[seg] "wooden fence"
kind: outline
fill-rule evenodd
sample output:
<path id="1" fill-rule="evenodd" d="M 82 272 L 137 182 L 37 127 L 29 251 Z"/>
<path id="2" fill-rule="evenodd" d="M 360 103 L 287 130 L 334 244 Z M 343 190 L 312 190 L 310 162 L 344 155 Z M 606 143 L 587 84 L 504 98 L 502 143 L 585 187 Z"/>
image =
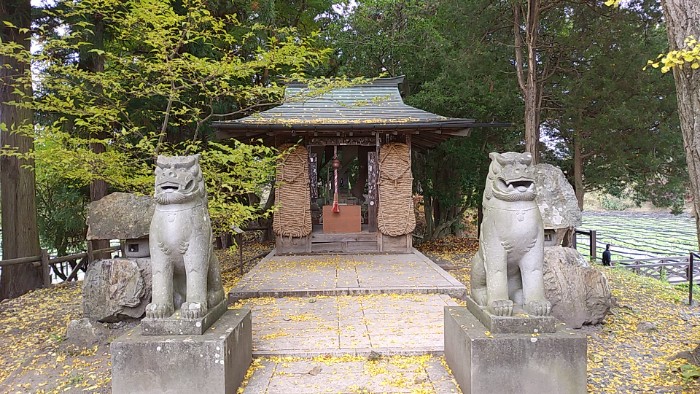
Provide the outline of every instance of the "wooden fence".
<path id="1" fill-rule="evenodd" d="M 41 255 L 10 259 L 0 261 L 0 268 L 10 266 L 24 264 L 31 264 L 36 267 L 42 267 L 42 271 L 43 285 L 46 287 L 50 286 L 52 282 L 50 271 L 53 266 L 67 262 L 80 260 L 66 277 L 65 281 L 69 281 L 76 280 L 79 270 L 87 266 L 88 263 L 94 261 L 94 255 L 109 252 L 109 253 L 121 250 L 120 245 L 108 248 L 96 250 L 89 248 L 86 252 L 51 258 L 46 250 L 42 250 Z"/>

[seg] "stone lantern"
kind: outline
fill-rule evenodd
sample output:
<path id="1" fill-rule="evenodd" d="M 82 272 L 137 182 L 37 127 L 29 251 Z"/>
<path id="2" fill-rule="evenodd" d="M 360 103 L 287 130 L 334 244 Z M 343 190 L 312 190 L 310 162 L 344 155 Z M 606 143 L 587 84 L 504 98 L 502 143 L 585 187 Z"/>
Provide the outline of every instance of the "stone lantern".
<path id="1" fill-rule="evenodd" d="M 148 240 L 149 236 L 150 223 L 155 207 L 153 199 L 148 196 L 138 196 L 126 193 L 113 193 L 89 205 L 87 222 L 88 226 L 86 240 L 120 240 L 123 257 L 92 260 L 87 268 L 83 285 L 83 314 L 90 319 L 105 322 L 111 322 L 142 317 L 151 298 L 151 264 Z"/>
<path id="2" fill-rule="evenodd" d="M 536 181 L 537 201 L 543 221 L 545 234 L 544 241 L 544 246 L 570 246 L 570 240 L 565 238 L 571 236 L 576 227 L 581 226 L 581 214 L 573 188 L 559 168 L 549 164 L 537 164 L 535 177 Z"/>
<path id="3" fill-rule="evenodd" d="M 86 237 L 87 241 L 96 240 L 104 240 L 119 239 L 122 244 L 123 256 L 127 258 L 141 258 L 150 256 L 148 240 L 150 223 L 154 210 L 155 204 L 150 196 L 138 196 L 128 193 L 113 193 L 97 201 L 90 203 L 87 218 L 88 229 Z"/>

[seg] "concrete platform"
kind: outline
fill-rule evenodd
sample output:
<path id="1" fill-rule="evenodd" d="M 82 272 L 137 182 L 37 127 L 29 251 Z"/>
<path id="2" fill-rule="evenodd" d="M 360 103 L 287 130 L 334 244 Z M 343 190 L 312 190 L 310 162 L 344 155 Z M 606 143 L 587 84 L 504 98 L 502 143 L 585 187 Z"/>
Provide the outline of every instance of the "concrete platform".
<path id="1" fill-rule="evenodd" d="M 233 302 L 243 299 L 261 297 L 306 297 L 324 295 L 329 296 L 375 294 L 445 294 L 462 300 L 466 295 L 466 287 L 421 253 L 415 250 L 413 254 L 359 255 L 309 255 L 277 256 L 273 251 L 244 276 L 229 294 L 229 301 Z"/>
<path id="2" fill-rule="evenodd" d="M 587 339 L 585 334 L 578 333 L 559 325 L 553 333 L 492 333 L 465 307 L 445 307 L 445 358 L 464 394 L 527 394 L 560 393 L 583 394 L 587 392 Z"/>
<path id="3" fill-rule="evenodd" d="M 251 312 L 245 309 L 240 310 L 228 310 L 203 335 L 143 335 L 141 328 L 137 326 L 112 342 L 110 346 L 112 360 L 112 394 L 159 393 L 187 394 L 200 392 L 225 394 L 235 392 L 241 383 L 251 362 L 252 336 Z"/>

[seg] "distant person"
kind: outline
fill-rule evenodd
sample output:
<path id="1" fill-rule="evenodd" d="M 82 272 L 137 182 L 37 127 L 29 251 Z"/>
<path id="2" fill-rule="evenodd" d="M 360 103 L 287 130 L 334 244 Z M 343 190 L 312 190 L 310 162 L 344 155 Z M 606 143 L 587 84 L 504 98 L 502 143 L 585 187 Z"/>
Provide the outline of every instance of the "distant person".
<path id="1" fill-rule="evenodd" d="M 606 244 L 606 248 L 602 256 L 602 262 L 604 266 L 611 266 L 611 257 L 610 244 Z"/>

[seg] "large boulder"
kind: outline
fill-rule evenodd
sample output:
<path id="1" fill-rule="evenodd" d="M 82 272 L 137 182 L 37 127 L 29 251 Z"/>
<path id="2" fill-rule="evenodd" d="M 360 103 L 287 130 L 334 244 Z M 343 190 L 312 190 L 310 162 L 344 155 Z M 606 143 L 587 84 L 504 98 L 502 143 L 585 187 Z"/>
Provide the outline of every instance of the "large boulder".
<path id="1" fill-rule="evenodd" d="M 602 272 L 590 266 L 584 257 L 575 249 L 559 246 L 545 247 L 544 260 L 545 295 L 552 305 L 552 314 L 572 328 L 579 328 L 585 324 L 597 324 L 601 322 L 609 311 L 612 304 L 612 298 L 607 279 Z"/>
<path id="2" fill-rule="evenodd" d="M 535 172 L 536 200 L 542 217 L 545 230 L 552 230 L 556 237 L 553 241 L 552 245 L 561 245 L 567 232 L 581 225 L 581 214 L 573 188 L 559 168 L 549 164 L 537 164 Z"/>
<path id="3" fill-rule="evenodd" d="M 144 315 L 146 306 L 151 300 L 151 263 L 149 258 L 127 259 L 119 258 L 113 259 L 100 260 L 90 264 L 86 273 L 83 288 L 83 308 L 86 318 L 103 322 L 114 322 L 136 318 L 140 318 Z"/>
<path id="4" fill-rule="evenodd" d="M 87 219 L 88 229 L 86 239 L 91 240 L 118 239 L 122 240 L 143 238 L 149 235 L 150 224 L 155 208 L 155 203 L 152 197 L 117 192 L 108 195 L 99 200 L 89 204 Z"/>
<path id="5" fill-rule="evenodd" d="M 98 344 L 103 344 L 107 342 L 109 335 L 109 329 L 105 327 L 102 323 L 94 322 L 87 318 L 80 318 L 82 319 L 72 320 L 68 323 L 66 335 L 66 338 L 68 342 L 74 345 L 82 347 L 89 347 Z"/>

